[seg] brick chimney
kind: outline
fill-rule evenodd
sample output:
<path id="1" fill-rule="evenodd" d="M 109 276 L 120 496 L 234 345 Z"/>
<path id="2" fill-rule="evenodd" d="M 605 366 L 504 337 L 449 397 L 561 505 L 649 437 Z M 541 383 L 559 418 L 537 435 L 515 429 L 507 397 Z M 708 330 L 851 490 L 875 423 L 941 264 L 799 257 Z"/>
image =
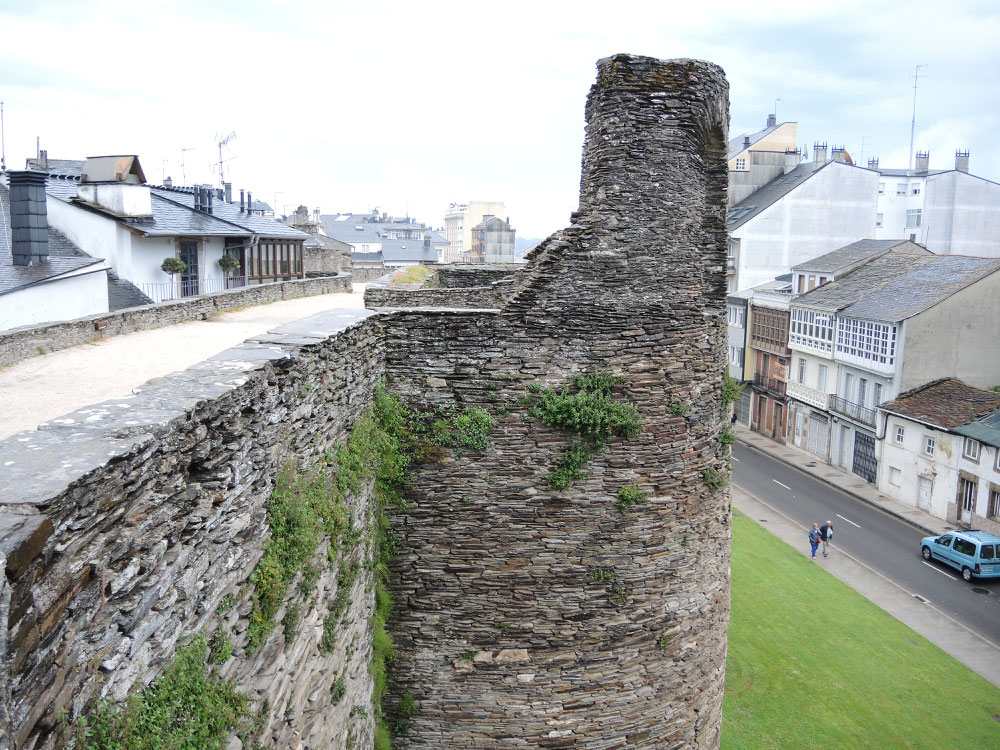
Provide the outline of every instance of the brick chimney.
<path id="1" fill-rule="evenodd" d="M 915 164 L 915 171 L 920 172 L 926 172 L 929 168 L 929 152 L 923 152 L 919 151 L 916 153 Z"/>
<path id="2" fill-rule="evenodd" d="M 12 246 L 13 265 L 28 266 L 47 261 L 48 257 L 48 229 L 45 186 L 46 178 L 45 173 L 34 171 L 10 171 L 9 188 L 11 208 Z"/>
<path id="3" fill-rule="evenodd" d="M 969 151 L 956 151 L 955 158 L 955 170 L 966 173 L 969 173 Z"/>

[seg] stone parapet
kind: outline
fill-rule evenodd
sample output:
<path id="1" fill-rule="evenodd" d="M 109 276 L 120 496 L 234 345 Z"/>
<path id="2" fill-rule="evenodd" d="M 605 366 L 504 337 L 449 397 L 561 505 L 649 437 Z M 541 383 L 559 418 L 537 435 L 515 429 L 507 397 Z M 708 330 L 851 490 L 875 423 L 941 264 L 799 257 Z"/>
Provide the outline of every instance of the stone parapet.
<path id="1" fill-rule="evenodd" d="M 47 353 L 114 336 L 171 325 L 185 321 L 205 319 L 220 313 L 249 306 L 319 294 L 351 292 L 351 274 L 342 274 L 243 287 L 223 291 L 215 294 L 174 300 L 61 322 L 16 328 L 0 332 L 0 367 Z"/>

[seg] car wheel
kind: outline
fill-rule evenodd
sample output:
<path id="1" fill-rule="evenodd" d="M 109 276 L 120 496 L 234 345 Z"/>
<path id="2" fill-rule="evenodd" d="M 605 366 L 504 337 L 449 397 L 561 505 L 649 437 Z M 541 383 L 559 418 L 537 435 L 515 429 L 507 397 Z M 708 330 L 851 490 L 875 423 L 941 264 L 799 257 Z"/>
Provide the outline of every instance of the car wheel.
<path id="1" fill-rule="evenodd" d="M 971 570 L 967 567 L 963 567 L 961 572 L 963 578 L 966 582 L 970 582 L 973 576 Z"/>
<path id="2" fill-rule="evenodd" d="M 922 549 L 922 555 L 925 560 L 931 560 L 931 551 L 929 547 L 925 546 Z"/>

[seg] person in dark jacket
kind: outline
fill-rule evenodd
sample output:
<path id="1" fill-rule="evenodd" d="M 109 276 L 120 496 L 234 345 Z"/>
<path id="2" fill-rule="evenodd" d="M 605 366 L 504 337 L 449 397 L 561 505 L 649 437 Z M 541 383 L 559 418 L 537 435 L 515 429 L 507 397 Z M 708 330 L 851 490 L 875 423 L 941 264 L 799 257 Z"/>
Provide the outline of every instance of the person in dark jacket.
<path id="1" fill-rule="evenodd" d="M 828 546 L 834 532 L 832 521 L 828 520 L 825 524 L 819 527 L 820 534 L 822 545 L 822 551 L 824 557 L 828 556 Z"/>
<path id="2" fill-rule="evenodd" d="M 809 533 L 809 541 L 811 548 L 812 559 L 815 559 L 817 550 L 819 546 L 821 539 L 819 528 L 818 524 L 814 523 L 812 528 Z"/>

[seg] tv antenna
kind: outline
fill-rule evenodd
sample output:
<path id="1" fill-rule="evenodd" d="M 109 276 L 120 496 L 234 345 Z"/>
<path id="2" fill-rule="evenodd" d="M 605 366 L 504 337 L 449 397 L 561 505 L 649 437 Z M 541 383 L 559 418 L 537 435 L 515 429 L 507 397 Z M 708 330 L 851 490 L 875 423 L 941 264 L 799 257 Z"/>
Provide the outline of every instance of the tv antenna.
<path id="1" fill-rule="evenodd" d="M 180 164 L 182 171 L 182 180 L 181 185 L 186 186 L 187 185 L 186 178 L 185 164 L 184 153 L 187 151 L 194 150 L 194 147 L 181 148 L 181 157 Z"/>
<path id="2" fill-rule="evenodd" d="M 223 159 L 223 154 L 222 150 L 224 146 L 228 148 L 228 144 L 236 137 L 235 130 L 218 141 L 219 157 L 218 167 L 219 173 L 220 186 L 224 186 L 224 161 L 229 161 Z"/>
<path id="3" fill-rule="evenodd" d="M 915 67 L 915 73 L 912 77 L 914 82 L 913 87 L 914 91 L 913 100 L 913 111 L 911 123 L 911 134 L 910 145 L 907 170 L 912 169 L 912 162 L 915 126 L 915 114 L 918 79 L 922 77 L 919 71 L 923 67 L 927 67 L 927 64 L 917 64 Z"/>

